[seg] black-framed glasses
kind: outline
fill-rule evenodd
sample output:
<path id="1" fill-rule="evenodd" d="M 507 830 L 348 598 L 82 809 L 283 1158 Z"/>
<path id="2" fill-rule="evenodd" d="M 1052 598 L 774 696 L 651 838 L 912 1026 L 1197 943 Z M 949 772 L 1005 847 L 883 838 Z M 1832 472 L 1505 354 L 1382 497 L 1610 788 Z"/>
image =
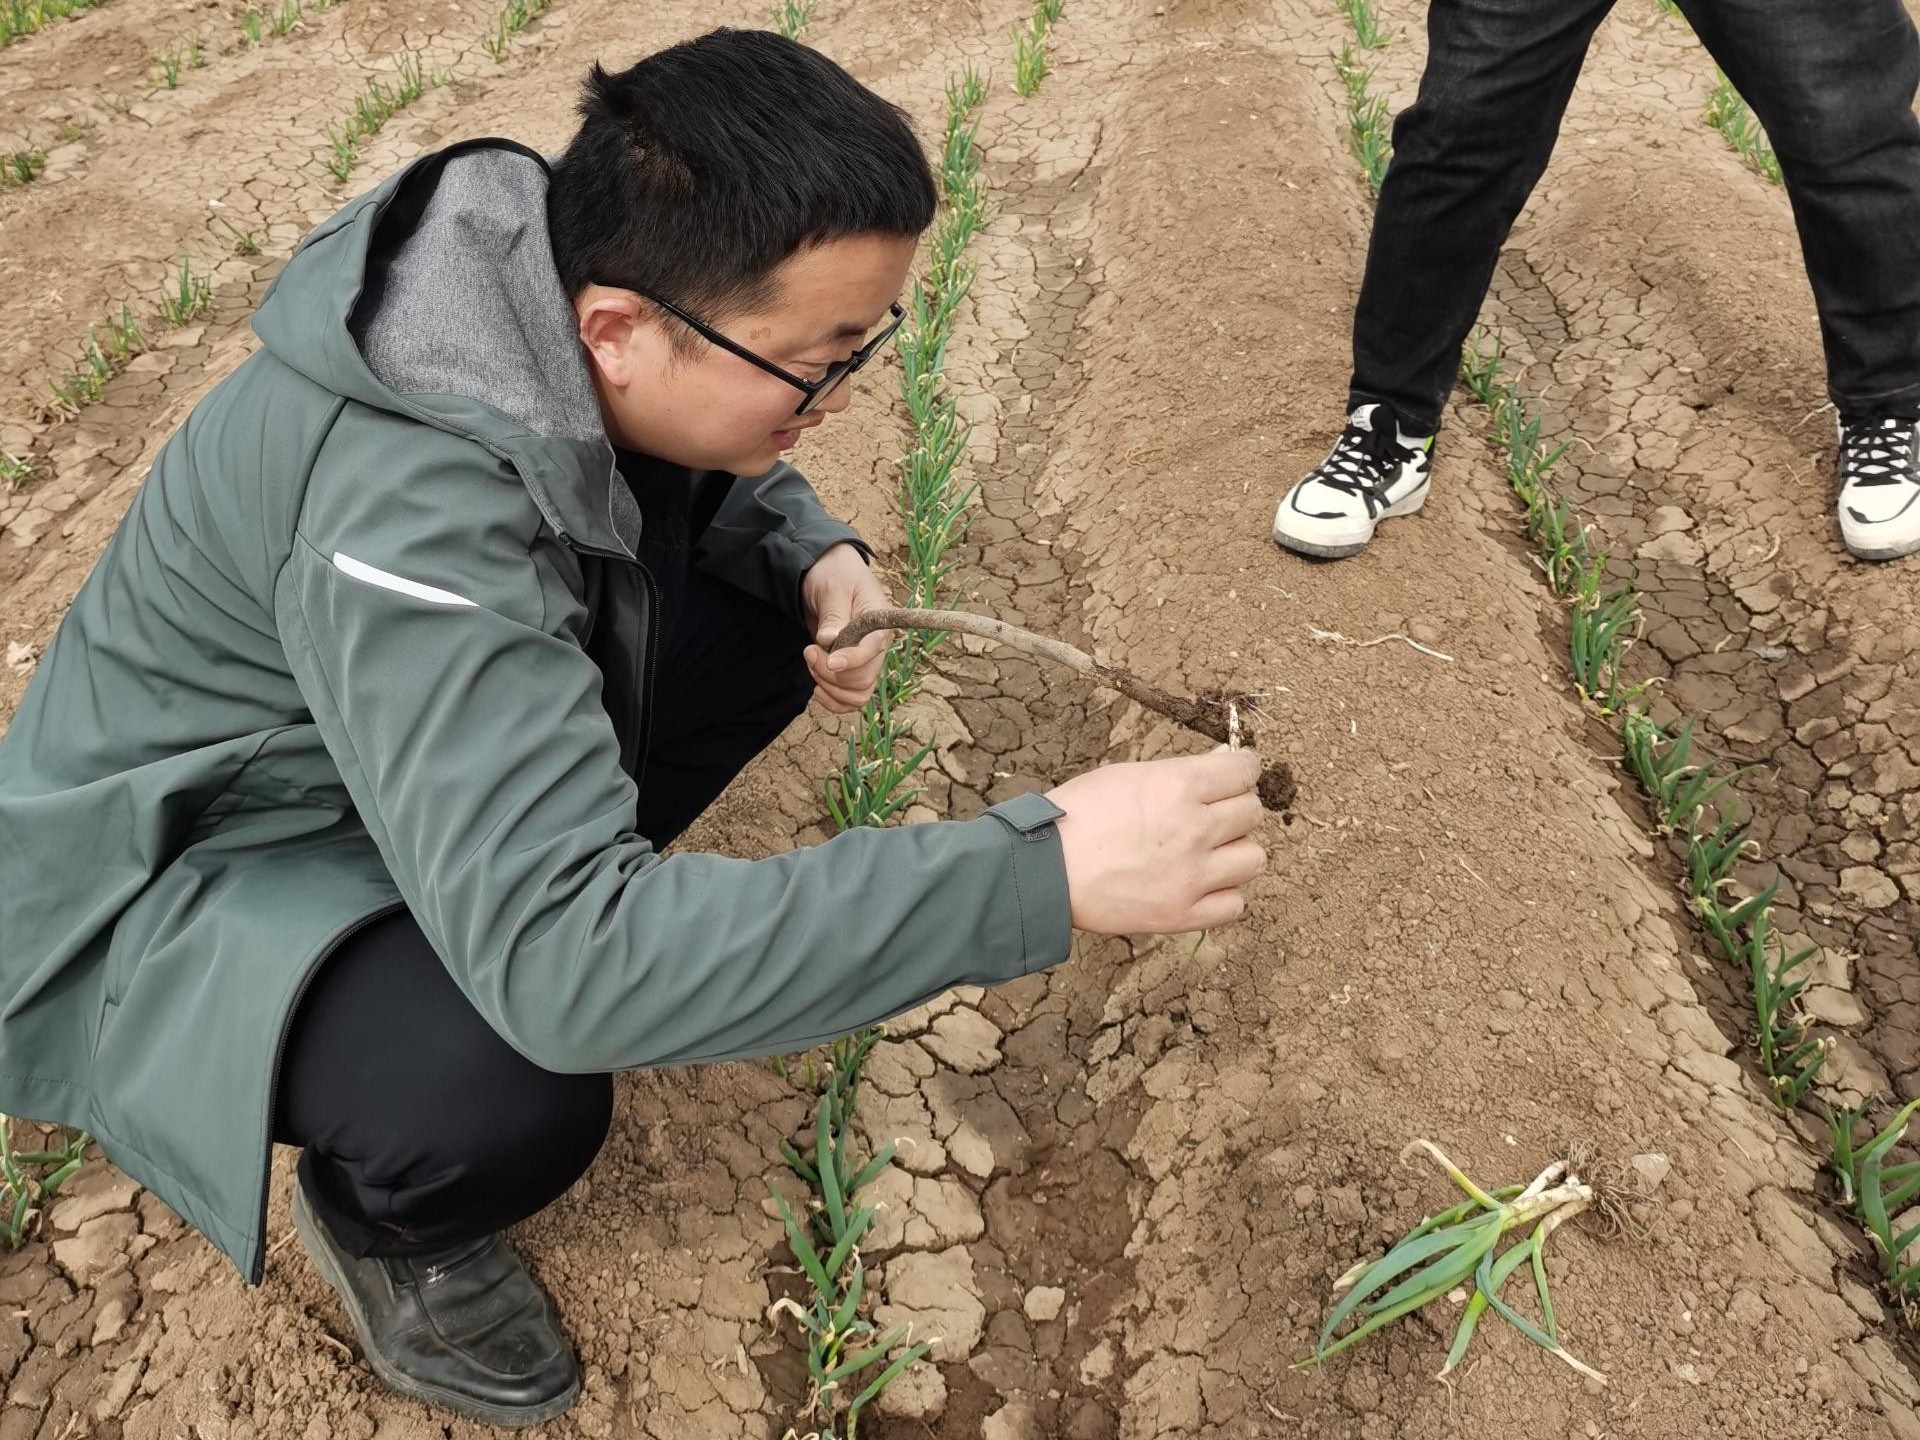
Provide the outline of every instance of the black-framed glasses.
<path id="1" fill-rule="evenodd" d="M 645 292 L 635 291 L 646 299 L 688 326 L 705 339 L 797 389 L 804 397 L 793 413 L 797 416 L 807 414 L 830 395 L 841 382 L 864 366 L 893 335 L 904 319 L 905 311 L 902 303 L 896 302 L 889 308 L 889 319 L 877 333 L 846 359 L 832 362 L 820 380 L 810 380 L 800 377 L 733 341 L 670 302 Z"/>

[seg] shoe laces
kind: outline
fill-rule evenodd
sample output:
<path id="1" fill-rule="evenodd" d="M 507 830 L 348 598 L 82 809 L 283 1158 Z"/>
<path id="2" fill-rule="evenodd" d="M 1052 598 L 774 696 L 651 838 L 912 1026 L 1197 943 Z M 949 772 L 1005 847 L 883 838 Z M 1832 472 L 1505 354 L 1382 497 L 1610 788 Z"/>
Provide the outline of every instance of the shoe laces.
<path id="1" fill-rule="evenodd" d="M 1328 457 L 1318 468 L 1314 477 L 1318 483 L 1361 499 L 1370 517 L 1385 506 L 1384 491 L 1392 469 L 1416 456 L 1418 452 L 1397 442 L 1397 427 L 1390 416 L 1382 426 L 1378 410 L 1372 427 L 1349 422 Z"/>
<path id="2" fill-rule="evenodd" d="M 1877 421 L 1843 425 L 1840 468 L 1843 486 L 1871 486 L 1895 484 L 1906 481 L 1920 484 L 1920 473 L 1916 473 L 1914 450 L 1916 419 L 1890 417 Z"/>

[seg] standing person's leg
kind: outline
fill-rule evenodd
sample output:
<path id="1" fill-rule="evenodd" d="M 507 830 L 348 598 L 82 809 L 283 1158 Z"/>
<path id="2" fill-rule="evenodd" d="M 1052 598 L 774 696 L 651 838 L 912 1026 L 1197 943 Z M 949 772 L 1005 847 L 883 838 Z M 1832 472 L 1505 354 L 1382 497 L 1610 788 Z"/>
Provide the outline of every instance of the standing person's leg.
<path id="1" fill-rule="evenodd" d="M 1415 102 L 1394 123 L 1394 155 L 1380 194 L 1353 327 L 1354 369 L 1348 409 L 1373 402 L 1390 405 L 1409 434 L 1432 436 L 1458 372 L 1461 349 L 1483 302 L 1502 245 L 1547 165 L 1594 32 L 1614 0 L 1433 0 L 1428 13 L 1429 53 Z"/>
<path id="2" fill-rule="evenodd" d="M 1902 0 L 1826 0 L 1816 5 L 1776 4 L 1768 0 L 1682 0 L 1682 9 L 1711 54 L 1763 124 L 1781 165 L 1822 327 L 1830 394 L 1842 421 L 1840 519 L 1847 545 L 1864 558 L 1884 559 L 1920 550 L 1920 297 L 1920 123 L 1912 109 L 1920 77 L 1920 36 Z"/>
<path id="3" fill-rule="evenodd" d="M 303 1242 L 346 1305 L 370 1364 L 391 1387 L 498 1425 L 530 1424 L 562 1412 L 578 1396 L 578 1369 L 549 1302 L 498 1232 L 546 1207 L 584 1173 L 605 1137 L 612 1109 L 611 1077 L 547 1073 L 515 1053 L 468 1002 L 412 917 L 403 910 L 363 928 L 327 958 L 297 1007 L 279 1073 L 274 1139 L 303 1147 L 293 1207 Z M 808 638 L 793 620 L 734 588 L 697 574 L 689 579 L 683 618 L 657 660 L 651 741 L 637 806 L 637 830 L 663 849 L 803 710 L 813 687 L 801 655 Z"/>
<path id="4" fill-rule="evenodd" d="M 1275 513 L 1274 539 L 1287 549 L 1328 558 L 1354 554 L 1369 542 L 1379 520 L 1413 513 L 1425 505 L 1431 444 L 1459 367 L 1461 347 L 1479 312 L 1502 244 L 1547 164 L 1594 31 L 1614 0 L 1433 0 L 1428 12 L 1429 53 L 1416 100 L 1394 124 L 1395 153 L 1380 193 L 1353 329 L 1354 368 L 1348 400 L 1349 424 L 1326 461 L 1290 490 Z"/>

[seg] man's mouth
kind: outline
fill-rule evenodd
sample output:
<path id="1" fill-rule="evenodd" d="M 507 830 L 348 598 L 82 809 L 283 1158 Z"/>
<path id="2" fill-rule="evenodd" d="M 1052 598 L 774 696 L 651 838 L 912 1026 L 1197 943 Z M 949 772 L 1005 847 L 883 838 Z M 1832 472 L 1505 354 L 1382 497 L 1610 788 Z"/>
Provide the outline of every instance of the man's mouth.
<path id="1" fill-rule="evenodd" d="M 784 451 L 792 448 L 797 444 L 802 432 L 817 427 L 820 421 L 814 421 L 807 424 L 773 432 L 771 439 L 777 450 Z"/>

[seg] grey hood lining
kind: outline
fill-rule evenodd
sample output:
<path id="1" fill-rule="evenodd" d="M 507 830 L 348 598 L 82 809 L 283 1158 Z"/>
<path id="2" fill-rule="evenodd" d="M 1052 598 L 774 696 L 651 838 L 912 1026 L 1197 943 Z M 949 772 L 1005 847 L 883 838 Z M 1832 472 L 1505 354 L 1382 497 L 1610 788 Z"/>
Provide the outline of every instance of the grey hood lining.
<path id="1" fill-rule="evenodd" d="M 538 158 L 516 149 L 478 148 L 446 161 L 409 232 L 387 251 L 369 258 L 366 291 L 349 321 L 354 340 L 371 372 L 393 393 L 421 403 L 433 396 L 457 396 L 481 402 L 538 436 L 584 444 L 604 454 L 607 515 L 615 534 L 630 542 L 639 530 L 639 509 L 626 485 L 614 478 L 614 458 L 578 334 L 575 313 L 554 266 L 546 215 L 547 170 Z"/>

